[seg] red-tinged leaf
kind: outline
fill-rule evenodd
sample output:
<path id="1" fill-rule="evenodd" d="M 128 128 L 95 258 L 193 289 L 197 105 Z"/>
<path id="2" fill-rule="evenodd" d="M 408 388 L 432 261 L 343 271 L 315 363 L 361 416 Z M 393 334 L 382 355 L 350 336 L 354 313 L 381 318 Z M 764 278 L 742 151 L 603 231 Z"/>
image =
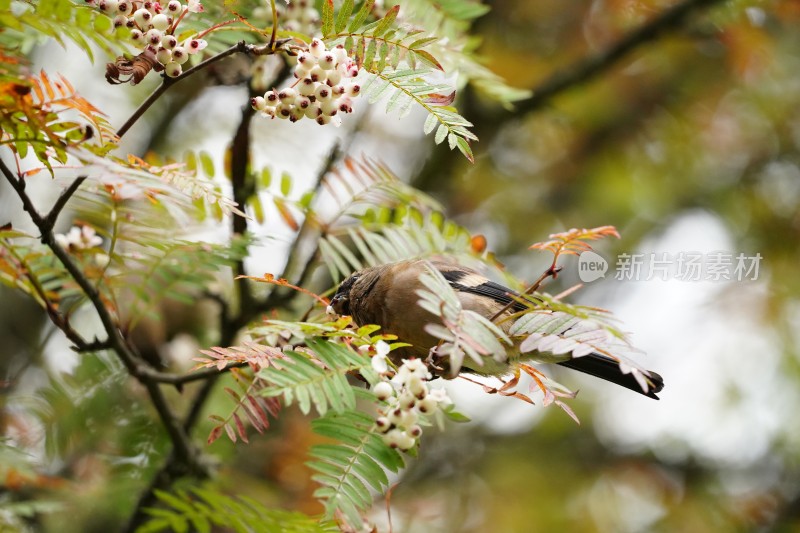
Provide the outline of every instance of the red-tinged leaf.
<path id="1" fill-rule="evenodd" d="M 279 398 L 265 398 L 263 401 L 264 405 L 268 412 L 273 418 L 277 418 L 280 412 L 281 408 L 281 404 Z"/>
<path id="2" fill-rule="evenodd" d="M 27 178 L 35 175 L 45 170 L 47 170 L 43 167 L 37 167 L 23 172 L 23 177 Z"/>
<path id="3" fill-rule="evenodd" d="M 276 196 L 273 200 L 281 218 L 287 226 L 288 226 L 294 231 L 298 231 L 300 226 L 286 203 L 283 199 Z"/>
<path id="4" fill-rule="evenodd" d="M 232 389 L 228 387 L 223 388 L 227 394 L 228 393 L 238 404 L 241 400 L 240 396 L 237 392 Z"/>
<path id="5" fill-rule="evenodd" d="M 359 39 L 356 45 L 355 56 L 355 62 L 359 69 L 363 67 L 366 50 L 366 44 L 365 39 Z"/>
<path id="6" fill-rule="evenodd" d="M 60 82 L 63 86 L 65 92 L 63 93 L 65 96 L 69 94 L 75 93 L 75 90 L 67 78 L 62 75 L 60 75 Z"/>
<path id="7" fill-rule="evenodd" d="M 50 82 L 46 72 L 42 69 L 40 72 L 40 76 L 42 83 L 44 89 L 49 99 L 51 100 L 55 98 L 55 93 Z"/>
<path id="8" fill-rule="evenodd" d="M 579 425 L 581 424 L 579 419 L 572 409 L 566 404 L 559 400 L 555 400 L 555 405 L 559 406 L 562 410 L 566 413 Z"/>
<path id="9" fill-rule="evenodd" d="M 245 443 L 249 443 L 247 435 L 246 429 L 241 419 L 238 414 L 234 413 L 233 417 L 235 422 L 238 433 L 241 438 Z"/>
<path id="10" fill-rule="evenodd" d="M 498 389 L 487 385 L 481 384 L 482 387 L 485 393 L 490 394 L 496 394 L 498 393 Z"/>
<path id="11" fill-rule="evenodd" d="M 209 415 L 209 419 L 217 422 L 224 423 L 225 423 L 225 419 L 218 415 Z"/>
<path id="12" fill-rule="evenodd" d="M 544 384 L 540 378 L 541 372 L 535 368 L 529 365 L 521 364 L 520 368 L 533 379 L 536 384 L 543 393 L 547 391 L 548 389 Z"/>
<path id="13" fill-rule="evenodd" d="M 253 399 L 252 395 L 248 393 L 245 396 L 241 405 L 243 411 L 253 427 L 260 433 L 262 433 L 263 426 L 263 422 L 260 416 L 253 406 Z"/>
<path id="14" fill-rule="evenodd" d="M 213 428 L 210 433 L 207 440 L 207 444 L 209 445 L 216 441 L 221 435 L 222 434 L 223 426 L 220 425 Z"/>
<path id="15" fill-rule="evenodd" d="M 444 95 L 436 93 L 433 93 L 426 97 L 423 101 L 432 105 L 449 106 L 454 102 L 456 94 L 455 90 L 448 95 Z"/>
<path id="16" fill-rule="evenodd" d="M 44 92 L 42 90 L 41 83 L 35 79 L 31 79 L 32 83 L 31 86 L 34 94 L 38 102 L 41 102 L 45 100 Z"/>
<path id="17" fill-rule="evenodd" d="M 381 19 L 372 34 L 379 37 L 389 29 L 397 17 L 400 7 L 399 5 L 395 5 L 389 10 L 385 16 Z"/>
<path id="18" fill-rule="evenodd" d="M 265 429 L 262 419 L 257 416 L 257 414 L 252 411 L 252 407 L 245 404 L 243 407 L 245 413 L 250 424 L 259 434 L 263 434 Z"/>
<path id="19" fill-rule="evenodd" d="M 576 255 L 583 251 L 590 250 L 591 246 L 586 241 L 590 241 L 612 236 L 620 239 L 620 235 L 614 226 L 602 226 L 597 228 L 587 229 L 578 229 L 574 228 L 564 232 L 553 234 L 549 236 L 551 240 L 537 243 L 530 246 L 529 249 L 549 250 L 557 256 L 561 253 Z"/>
<path id="20" fill-rule="evenodd" d="M 258 420 L 262 429 L 265 430 L 269 428 L 269 419 L 264 409 L 258 401 L 252 396 L 248 396 L 247 398 L 250 405 L 253 411 L 256 416 L 256 420 Z M 259 424 L 254 424 L 257 430 L 259 429 Z"/>
<path id="21" fill-rule="evenodd" d="M 556 399 L 555 395 L 553 394 L 551 390 L 547 389 L 545 391 L 544 389 L 543 406 L 546 406 L 544 407 L 551 405 Z"/>
<path id="22" fill-rule="evenodd" d="M 435 68 L 441 71 L 445 71 L 443 67 L 434 56 L 425 50 L 413 50 L 413 53 Z M 448 103 L 444 105 L 449 105 Z"/>
<path id="23" fill-rule="evenodd" d="M 532 399 L 525 395 L 519 392 L 515 392 L 511 394 L 504 394 L 502 395 L 513 397 L 519 399 L 528 403 L 532 405 L 536 405 L 535 404 Z"/>
<path id="24" fill-rule="evenodd" d="M 236 434 L 234 430 L 230 425 L 231 424 L 226 424 L 223 426 L 229 438 L 233 443 L 237 442 L 237 438 Z"/>
<path id="25" fill-rule="evenodd" d="M 517 370 L 512 378 L 508 381 L 503 384 L 498 390 L 498 392 L 502 393 L 511 389 L 517 385 L 519 381 L 519 371 Z"/>

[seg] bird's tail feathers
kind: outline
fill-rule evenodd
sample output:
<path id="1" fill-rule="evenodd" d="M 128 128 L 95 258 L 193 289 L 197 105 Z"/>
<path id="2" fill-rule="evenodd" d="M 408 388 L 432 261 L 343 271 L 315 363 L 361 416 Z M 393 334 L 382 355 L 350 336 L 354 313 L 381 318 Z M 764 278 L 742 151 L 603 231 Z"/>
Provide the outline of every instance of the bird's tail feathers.
<path id="1" fill-rule="evenodd" d="M 616 384 L 657 400 L 660 398 L 655 394 L 662 390 L 664 385 L 662 377 L 657 373 L 650 371 L 642 373 L 648 383 L 648 390 L 644 391 L 632 373 L 623 373 L 618 362 L 608 357 L 595 353 L 564 361 L 558 364 L 593 376 Z"/>

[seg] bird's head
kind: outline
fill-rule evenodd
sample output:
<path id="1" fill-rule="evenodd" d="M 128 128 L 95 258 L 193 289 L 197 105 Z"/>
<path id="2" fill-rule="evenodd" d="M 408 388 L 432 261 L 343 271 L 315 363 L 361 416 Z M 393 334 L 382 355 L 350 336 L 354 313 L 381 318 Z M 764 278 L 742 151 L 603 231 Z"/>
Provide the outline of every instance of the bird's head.
<path id="1" fill-rule="evenodd" d="M 337 291 L 331 300 L 330 305 L 331 309 L 337 314 L 342 315 L 351 315 L 352 313 L 350 307 L 350 295 L 354 285 L 361 275 L 362 274 L 357 272 L 342 282 Z"/>

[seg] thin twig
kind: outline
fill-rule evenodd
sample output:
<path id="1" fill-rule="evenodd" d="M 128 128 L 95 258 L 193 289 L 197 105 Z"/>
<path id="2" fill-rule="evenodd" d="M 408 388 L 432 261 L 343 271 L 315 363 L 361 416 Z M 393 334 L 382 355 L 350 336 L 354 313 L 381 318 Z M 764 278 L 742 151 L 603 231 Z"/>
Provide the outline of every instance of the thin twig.
<path id="1" fill-rule="evenodd" d="M 247 45 L 244 41 L 241 41 L 225 50 L 205 60 L 184 72 L 178 77 L 172 78 L 164 76 L 161 83 L 136 110 L 120 128 L 116 133 L 119 138 L 123 137 L 127 132 L 138 120 L 171 86 L 216 62 L 226 57 L 238 52 L 247 53 L 256 48 L 251 45 Z"/>
<path id="2" fill-rule="evenodd" d="M 100 340 L 96 339 L 91 342 L 86 342 L 81 345 L 76 344 L 71 348 L 75 351 L 79 353 L 89 353 L 112 349 L 111 344 L 106 340 Z"/>
<path id="3" fill-rule="evenodd" d="M 79 176 L 65 189 L 61 193 L 48 214 L 45 216 L 45 222 L 50 229 L 54 228 L 58 217 L 69 200 L 87 178 L 87 176 Z"/>
<path id="4" fill-rule="evenodd" d="M 87 341 L 70 325 L 67 317 L 61 313 L 56 305 L 51 300 L 38 278 L 34 275 L 34 271 L 27 263 L 24 258 L 17 255 L 12 248 L 10 254 L 17 262 L 17 271 L 24 272 L 34 291 L 43 304 L 48 315 L 55 326 L 64 333 L 67 338 L 75 345 L 79 347 L 83 347 L 88 345 Z"/>
<path id="5" fill-rule="evenodd" d="M 556 278 L 561 269 L 561 267 L 556 266 L 557 257 L 556 255 L 553 262 L 548 269 L 543 272 L 540 277 L 529 286 L 520 294 L 524 295 L 528 295 L 532 294 L 539 289 L 541 285 L 547 278 L 551 277 Z M 516 304 L 518 302 L 512 298 L 513 299 L 491 317 L 491 321 L 493 322 Z"/>
<path id="6" fill-rule="evenodd" d="M 278 18 L 275 0 L 270 0 L 271 11 L 272 19 L 272 27 L 269 45 L 272 51 L 274 51 L 276 46 L 276 40 L 278 24 Z"/>
<path id="7" fill-rule="evenodd" d="M 191 382 L 203 380 L 222 375 L 233 368 L 240 368 L 248 365 L 246 362 L 236 362 L 227 364 L 224 368 L 220 369 L 214 367 L 206 368 L 181 374 L 172 374 L 158 371 L 147 368 L 142 372 L 149 379 L 156 382 L 178 386 L 181 386 Z"/>
<path id="8" fill-rule="evenodd" d="M 69 253 L 56 242 L 55 236 L 46 219 L 38 211 L 25 190 L 25 181 L 20 177 L 16 177 L 1 159 L 0 170 L 22 201 L 23 207 L 39 230 L 42 243 L 48 246 L 89 300 L 97 313 L 108 337 L 108 343 L 130 373 L 145 386 L 152 401 L 172 442 L 176 454 L 182 466 L 192 470 L 202 470 L 196 463 L 195 453 L 186 433 L 174 415 L 157 383 L 147 378 L 144 365 L 132 351 L 124 339 L 114 319 L 104 304 L 101 295 L 84 274 L 80 267 L 75 263 Z"/>
<path id="9" fill-rule="evenodd" d="M 234 201 L 243 208 L 254 191 L 254 186 L 249 181 L 247 172 L 251 147 L 250 132 L 250 122 L 255 113 L 248 101 L 242 108 L 240 123 L 232 141 L 230 170 Z M 206 402 L 223 372 L 215 369 L 180 375 L 172 375 L 148 370 L 149 378 L 155 382 L 172 384 L 179 387 L 191 381 L 204 380 L 191 400 L 189 409 L 181 425 L 182 431 L 188 435 L 197 423 Z M 127 525 L 126 531 L 133 532 L 143 523 L 147 516 L 144 510 L 156 502 L 155 490 L 168 488 L 177 478 L 176 474 L 182 473 L 177 468 L 180 457 L 174 452 L 167 459 L 148 487 L 141 495 L 132 513 Z M 228 316 L 227 305 L 222 306 L 220 317 L 220 344 L 227 346 L 232 343 L 238 332 L 249 321 L 242 318 L 252 316 L 253 298 L 248 284 L 244 282 L 237 285 L 239 292 L 239 308 L 237 316 Z M 247 229 L 247 220 L 241 217 L 233 216 L 231 221 L 233 234 L 244 234 Z M 234 268 L 235 275 L 245 274 L 243 260 L 238 260 Z M 228 365 L 225 370 L 241 365 Z"/>

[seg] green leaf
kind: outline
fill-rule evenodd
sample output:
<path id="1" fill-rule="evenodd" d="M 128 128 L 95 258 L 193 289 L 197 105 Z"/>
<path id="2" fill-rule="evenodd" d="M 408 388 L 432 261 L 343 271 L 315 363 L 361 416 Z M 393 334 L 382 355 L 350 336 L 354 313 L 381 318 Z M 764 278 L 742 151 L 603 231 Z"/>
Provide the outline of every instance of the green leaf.
<path id="1" fill-rule="evenodd" d="M 267 508 L 257 501 L 244 497 L 232 497 L 211 487 L 195 487 L 188 491 L 177 491 L 174 495 L 159 490 L 157 495 L 162 507 L 144 509 L 151 519 L 136 530 L 139 532 L 188 531 L 208 532 L 217 530 L 221 525 L 227 530 L 245 533 L 272 533 L 276 531 L 290 531 L 294 533 L 320 533 L 338 531 L 333 523 L 319 520 L 298 512 Z"/>
<path id="2" fill-rule="evenodd" d="M 462 423 L 469 422 L 472 420 L 465 415 L 459 412 L 452 409 L 442 409 L 441 412 L 449 419 L 455 422 Z"/>
<path id="3" fill-rule="evenodd" d="M 354 0 L 344 0 L 342 5 L 337 16 L 335 27 L 336 33 L 340 33 L 344 30 L 351 15 L 354 7 Z"/>
<path id="4" fill-rule="evenodd" d="M 346 259 L 351 267 L 351 271 L 356 271 L 364 268 L 362 264 L 350 250 L 337 238 L 333 235 L 329 235 L 327 238 L 328 241 L 344 259 Z M 345 270 L 342 274 L 349 274 Z"/>
<path id="5" fill-rule="evenodd" d="M 360 371 L 370 365 L 370 359 L 356 355 L 346 347 L 321 339 L 307 339 L 306 344 L 313 352 L 317 360 L 325 365 L 316 364 L 310 360 L 308 354 L 290 351 L 285 352 L 286 360 L 281 362 L 281 368 L 271 367 L 260 370 L 259 377 L 269 384 L 260 393 L 266 396 L 283 396 L 287 406 L 295 400 L 303 413 L 308 413 L 313 405 L 321 416 L 330 409 L 339 412 L 355 408 L 355 395 L 345 376 L 348 372 Z"/>
<path id="6" fill-rule="evenodd" d="M 261 172 L 260 177 L 260 183 L 261 187 L 265 189 L 270 187 L 271 182 L 271 178 L 272 178 L 270 170 L 268 167 L 264 167 Z"/>
<path id="7" fill-rule="evenodd" d="M 280 187 L 280 191 L 283 196 L 288 197 L 292 189 L 292 178 L 287 172 L 283 172 L 281 178 Z"/>
<path id="8" fill-rule="evenodd" d="M 334 30 L 334 7 L 333 0 L 323 0 L 322 11 L 322 34 L 326 37 L 332 34 Z"/>
<path id="9" fill-rule="evenodd" d="M 363 69 L 370 70 L 376 54 L 377 49 L 377 45 L 375 39 L 371 40 L 367 46 L 363 62 Z"/>
<path id="10" fill-rule="evenodd" d="M 372 11 L 376 0 L 366 0 L 355 16 L 350 22 L 347 28 L 348 33 L 353 33 L 360 29 L 362 25 Z M 348 49 L 350 48 L 346 46 Z"/>
<path id="11" fill-rule="evenodd" d="M 445 124 L 441 124 L 438 129 L 435 136 L 435 143 L 437 144 L 441 144 L 444 140 L 446 137 L 448 133 L 448 129 L 446 125 Z"/>
<path id="12" fill-rule="evenodd" d="M 93 31 L 100 33 L 110 33 L 114 28 L 112 20 L 108 17 L 102 16 L 95 16 L 93 22 Z"/>
<path id="13" fill-rule="evenodd" d="M 206 151 L 200 151 L 198 155 L 203 172 L 209 177 L 213 177 L 215 172 L 215 168 L 213 160 L 210 154 Z"/>
<path id="14" fill-rule="evenodd" d="M 399 5 L 394 5 L 387 13 L 378 23 L 374 30 L 371 32 L 373 36 L 379 37 L 389 30 L 392 25 L 397 17 L 400 7 Z"/>
<path id="15" fill-rule="evenodd" d="M 372 497 L 367 485 L 380 492 L 386 489 L 388 482 L 385 470 L 395 471 L 403 465 L 402 457 L 384 443 L 381 437 L 375 434 L 376 429 L 372 417 L 356 411 L 348 411 L 338 414 L 331 414 L 312 422 L 312 427 L 317 434 L 336 439 L 341 443 L 316 445 L 312 448 L 311 455 L 317 460 L 311 461 L 307 464 L 318 473 L 312 478 L 323 486 L 315 491 L 315 496 L 323 500 L 327 516 L 334 516 L 339 512 L 352 524 L 361 524 L 360 511 L 369 508 L 372 504 Z"/>
<path id="16" fill-rule="evenodd" d="M 197 158 L 196 154 L 192 151 L 188 151 L 185 155 L 185 161 L 186 169 L 191 172 L 195 172 L 197 169 Z"/>
<path id="17" fill-rule="evenodd" d="M 467 140 L 463 138 L 457 138 L 457 147 L 466 158 L 472 163 L 474 163 L 474 156 L 470 146 Z"/>
<path id="18" fill-rule="evenodd" d="M 265 220 L 264 208 L 260 196 L 257 194 L 253 194 L 248 200 L 248 204 L 251 208 L 255 219 L 259 224 L 263 224 Z"/>
<path id="19" fill-rule="evenodd" d="M 415 50 L 413 54 L 414 55 L 421 58 L 430 65 L 435 68 L 441 71 L 445 71 L 443 67 L 437 59 L 429 52 L 425 50 Z"/>

